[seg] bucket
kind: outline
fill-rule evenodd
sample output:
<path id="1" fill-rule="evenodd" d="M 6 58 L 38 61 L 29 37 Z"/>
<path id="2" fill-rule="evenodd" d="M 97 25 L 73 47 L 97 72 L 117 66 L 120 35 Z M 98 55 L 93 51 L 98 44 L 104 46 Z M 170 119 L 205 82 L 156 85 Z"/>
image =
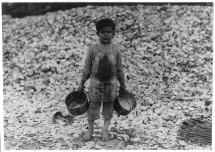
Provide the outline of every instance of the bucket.
<path id="1" fill-rule="evenodd" d="M 70 93 L 66 96 L 65 103 L 69 112 L 73 115 L 81 115 L 88 111 L 89 106 L 88 99 L 86 93 L 81 91 L 74 91 Z"/>
<path id="2" fill-rule="evenodd" d="M 119 94 L 119 95 L 114 101 L 114 108 L 117 113 L 117 114 L 122 115 L 128 115 L 134 108 L 135 110 L 136 105 L 136 101 L 133 93 L 127 92 L 123 94 Z"/>

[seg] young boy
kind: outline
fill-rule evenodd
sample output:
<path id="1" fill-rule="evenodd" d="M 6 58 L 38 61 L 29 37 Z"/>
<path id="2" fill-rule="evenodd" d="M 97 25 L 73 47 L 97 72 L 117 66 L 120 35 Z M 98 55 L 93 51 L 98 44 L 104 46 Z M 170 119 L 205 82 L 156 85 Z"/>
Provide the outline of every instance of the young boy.
<path id="1" fill-rule="evenodd" d="M 124 92 L 126 91 L 123 68 L 121 58 L 120 49 L 118 45 L 111 43 L 115 33 L 115 23 L 110 19 L 106 18 L 99 20 L 96 24 L 97 35 L 100 42 L 89 47 L 87 54 L 80 84 L 78 90 L 83 92 L 84 88 L 84 83 L 90 78 L 89 95 L 89 99 L 88 122 L 88 130 L 87 134 L 82 137 L 86 140 L 91 140 L 92 138 L 94 122 L 97 119 L 99 119 L 100 113 L 100 108 L 102 104 L 102 114 L 104 118 L 104 124 L 102 132 L 102 140 L 106 141 L 109 140 L 108 129 L 112 115 L 114 110 L 113 103 L 114 100 L 117 96 L 117 83 L 119 80 L 120 86 L 120 92 Z"/>

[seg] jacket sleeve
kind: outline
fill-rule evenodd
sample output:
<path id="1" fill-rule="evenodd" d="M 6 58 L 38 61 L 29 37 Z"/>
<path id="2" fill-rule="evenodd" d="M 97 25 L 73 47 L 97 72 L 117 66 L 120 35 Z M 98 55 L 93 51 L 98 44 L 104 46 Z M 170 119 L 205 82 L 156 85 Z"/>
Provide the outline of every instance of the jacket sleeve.
<path id="1" fill-rule="evenodd" d="M 120 47 L 118 47 L 117 50 L 117 54 L 116 58 L 117 62 L 117 78 L 120 84 L 120 88 L 124 88 L 125 90 L 125 84 L 124 75 L 124 71 L 122 63 L 122 58 L 120 50 Z"/>
<path id="2" fill-rule="evenodd" d="M 87 53 L 87 57 L 86 55 L 84 67 L 82 71 L 82 75 L 81 80 L 82 82 L 86 82 L 90 77 L 91 75 L 92 63 L 93 51 L 92 47 L 89 47 Z"/>

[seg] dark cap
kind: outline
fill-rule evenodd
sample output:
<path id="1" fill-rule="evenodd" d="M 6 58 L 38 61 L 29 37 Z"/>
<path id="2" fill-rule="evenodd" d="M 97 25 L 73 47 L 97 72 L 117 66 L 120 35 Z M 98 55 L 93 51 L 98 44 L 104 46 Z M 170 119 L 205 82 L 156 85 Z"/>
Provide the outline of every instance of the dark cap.
<path id="1" fill-rule="evenodd" d="M 100 31 L 101 28 L 105 26 L 111 26 L 114 32 L 115 32 L 115 26 L 116 26 L 113 20 L 112 20 L 108 18 L 103 18 L 105 19 L 102 19 L 96 22 L 96 28 L 97 32 Z"/>

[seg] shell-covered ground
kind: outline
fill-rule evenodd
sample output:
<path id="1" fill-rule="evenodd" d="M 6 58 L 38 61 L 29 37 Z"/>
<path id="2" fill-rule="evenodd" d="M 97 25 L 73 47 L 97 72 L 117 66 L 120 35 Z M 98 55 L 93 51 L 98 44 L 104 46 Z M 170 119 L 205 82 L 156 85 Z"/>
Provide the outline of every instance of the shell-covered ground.
<path id="1" fill-rule="evenodd" d="M 87 130 L 87 121 L 86 114 L 75 117 L 71 125 L 59 120 L 55 125 L 50 121 L 56 111 L 60 111 L 65 115 L 69 115 L 64 102 L 65 97 L 73 90 L 77 89 L 79 82 L 88 46 L 98 41 L 95 28 L 94 22 L 104 17 L 111 17 L 117 25 L 114 43 L 120 43 L 123 49 L 122 53 L 124 69 L 126 77 L 126 86 L 128 91 L 132 91 L 136 95 L 137 107 L 127 116 L 118 116 L 114 114 L 110 128 L 110 135 L 125 141 L 124 149 L 170 149 L 174 150 L 181 149 L 211 149 L 211 145 L 203 145 L 182 141 L 177 138 L 177 132 L 182 121 L 189 118 L 203 118 L 211 121 L 212 105 L 212 51 L 213 6 L 207 6 L 168 5 L 156 6 L 144 5 L 90 6 L 74 8 L 69 10 L 53 12 L 38 16 L 30 16 L 22 18 L 14 18 L 4 15 L 2 16 L 3 60 L 3 85 L 4 95 L 3 99 L 4 121 L 4 131 L 5 149 L 41 149 L 45 150 L 84 149 L 100 148 L 94 141 L 84 142 L 81 137 Z M 103 119 L 96 121 L 95 134 L 99 136 L 102 129 Z"/>

